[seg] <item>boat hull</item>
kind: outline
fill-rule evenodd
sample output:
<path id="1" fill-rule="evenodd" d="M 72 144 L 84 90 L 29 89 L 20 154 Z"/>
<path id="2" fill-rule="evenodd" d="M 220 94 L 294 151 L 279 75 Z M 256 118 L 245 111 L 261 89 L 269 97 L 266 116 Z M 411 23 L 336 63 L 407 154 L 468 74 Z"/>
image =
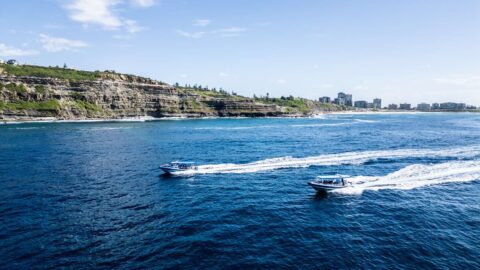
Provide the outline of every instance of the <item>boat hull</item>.
<path id="1" fill-rule="evenodd" d="M 161 168 L 166 174 L 170 174 L 173 175 L 185 173 L 187 172 L 196 170 L 196 167 L 189 168 L 187 169 L 183 169 L 175 168 L 167 166 L 160 166 L 160 170 Z"/>
<path id="2" fill-rule="evenodd" d="M 160 169 L 162 169 L 165 173 L 170 174 L 174 174 L 179 172 L 179 170 L 177 169 L 165 167 L 160 167 Z"/>
<path id="3" fill-rule="evenodd" d="M 327 192 L 329 191 L 341 189 L 346 187 L 344 186 L 339 186 L 327 185 L 310 182 L 307 184 L 309 185 L 317 191 L 323 191 Z"/>

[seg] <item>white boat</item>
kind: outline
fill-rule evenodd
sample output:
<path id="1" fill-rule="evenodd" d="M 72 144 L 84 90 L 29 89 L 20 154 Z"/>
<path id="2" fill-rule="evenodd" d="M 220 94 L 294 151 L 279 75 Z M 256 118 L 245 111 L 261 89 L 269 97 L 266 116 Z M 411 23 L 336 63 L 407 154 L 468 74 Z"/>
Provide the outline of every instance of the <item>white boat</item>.
<path id="1" fill-rule="evenodd" d="M 318 176 L 314 181 L 308 182 L 308 185 L 312 186 L 316 191 L 322 191 L 326 192 L 343 188 L 350 186 L 352 185 L 342 177 L 340 176 Z"/>
<path id="2" fill-rule="evenodd" d="M 186 172 L 196 170 L 198 169 L 194 162 L 186 162 L 174 161 L 167 164 L 160 165 L 160 169 L 162 169 L 165 173 L 174 175 L 182 172 Z"/>

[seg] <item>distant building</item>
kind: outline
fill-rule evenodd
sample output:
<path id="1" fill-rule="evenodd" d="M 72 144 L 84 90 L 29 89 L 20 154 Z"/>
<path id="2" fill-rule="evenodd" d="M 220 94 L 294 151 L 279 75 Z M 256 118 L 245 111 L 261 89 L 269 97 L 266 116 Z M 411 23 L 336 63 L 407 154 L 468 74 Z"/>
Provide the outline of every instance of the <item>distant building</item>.
<path id="1" fill-rule="evenodd" d="M 339 94 L 338 92 L 338 97 L 334 100 L 337 105 L 345 105 L 345 98 L 346 94 L 342 92 L 340 92 Z"/>
<path id="2" fill-rule="evenodd" d="M 7 61 L 7 64 L 12 65 L 18 65 L 18 64 L 17 60 L 13 59 L 11 59 Z"/>
<path id="3" fill-rule="evenodd" d="M 457 110 L 465 110 L 466 108 L 467 107 L 465 103 L 457 103 Z"/>
<path id="4" fill-rule="evenodd" d="M 372 109 L 374 108 L 374 104 L 372 102 L 368 102 L 367 104 L 367 108 Z"/>
<path id="5" fill-rule="evenodd" d="M 326 104 L 326 103 L 330 103 L 331 101 L 330 97 L 325 96 L 320 98 L 319 97 L 319 102 Z"/>
<path id="6" fill-rule="evenodd" d="M 399 105 L 399 109 L 402 110 L 411 110 L 411 104 L 405 103 L 403 103 Z"/>
<path id="7" fill-rule="evenodd" d="M 475 106 L 470 105 L 465 108 L 468 110 L 475 110 L 478 108 Z"/>
<path id="8" fill-rule="evenodd" d="M 398 105 L 396 104 L 389 104 L 388 107 L 389 110 L 397 110 L 398 109 Z"/>
<path id="9" fill-rule="evenodd" d="M 355 101 L 354 106 L 354 107 L 358 108 L 362 108 L 366 109 L 368 104 L 367 105 L 367 101 Z"/>
<path id="10" fill-rule="evenodd" d="M 445 103 L 441 103 L 440 105 L 440 109 L 443 110 L 454 111 L 458 111 L 465 110 L 466 108 L 466 104 L 464 103 L 457 103 L 451 102 L 447 102 Z"/>
<path id="11" fill-rule="evenodd" d="M 347 94 L 345 98 L 345 105 L 348 106 L 352 107 L 353 105 L 353 98 L 351 94 Z"/>
<path id="12" fill-rule="evenodd" d="M 373 108 L 376 109 L 381 109 L 381 99 L 377 98 L 376 97 L 373 101 Z"/>
<path id="13" fill-rule="evenodd" d="M 431 107 L 432 110 L 439 110 L 440 108 L 440 104 L 438 103 L 433 103 Z"/>
<path id="14" fill-rule="evenodd" d="M 430 111 L 431 107 L 431 105 L 427 103 L 421 103 L 417 105 L 417 110 L 422 111 Z"/>
<path id="15" fill-rule="evenodd" d="M 338 105 L 353 106 L 353 99 L 351 94 L 345 94 L 344 92 L 340 92 L 334 102 L 335 103 Z"/>

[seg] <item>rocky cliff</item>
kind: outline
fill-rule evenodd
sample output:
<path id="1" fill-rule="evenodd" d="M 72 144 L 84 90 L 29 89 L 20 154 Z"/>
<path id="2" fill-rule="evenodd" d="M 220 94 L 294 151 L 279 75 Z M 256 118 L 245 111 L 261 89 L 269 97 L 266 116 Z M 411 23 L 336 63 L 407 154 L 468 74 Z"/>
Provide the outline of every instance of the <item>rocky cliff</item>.
<path id="1" fill-rule="evenodd" d="M 174 117 L 178 116 L 189 117 L 216 116 L 247 116 L 252 117 L 294 115 L 302 114 L 319 109 L 315 102 L 310 102 L 307 109 L 293 106 L 285 106 L 230 94 L 207 90 L 191 89 L 176 87 L 150 79 L 130 75 L 107 73 L 103 72 L 96 75 L 94 79 L 78 80 L 40 76 L 13 75 L 0 69 L 0 120 L 26 120 L 50 117 L 60 119 L 90 119 L 144 117 Z"/>

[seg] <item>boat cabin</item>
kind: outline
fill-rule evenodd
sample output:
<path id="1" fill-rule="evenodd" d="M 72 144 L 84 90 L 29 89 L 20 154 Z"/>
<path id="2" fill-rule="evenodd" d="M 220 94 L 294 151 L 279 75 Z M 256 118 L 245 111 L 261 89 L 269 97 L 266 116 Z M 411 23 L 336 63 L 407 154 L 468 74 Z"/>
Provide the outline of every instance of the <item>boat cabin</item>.
<path id="1" fill-rule="evenodd" d="M 171 162 L 171 166 L 174 167 L 176 167 L 183 170 L 188 169 L 194 167 L 195 162 L 187 162 L 173 161 L 175 162 Z"/>
<path id="2" fill-rule="evenodd" d="M 345 186 L 346 184 L 346 182 L 343 177 L 333 176 L 331 177 L 325 176 L 321 177 L 317 177 L 315 182 L 319 184 L 330 185 Z"/>

